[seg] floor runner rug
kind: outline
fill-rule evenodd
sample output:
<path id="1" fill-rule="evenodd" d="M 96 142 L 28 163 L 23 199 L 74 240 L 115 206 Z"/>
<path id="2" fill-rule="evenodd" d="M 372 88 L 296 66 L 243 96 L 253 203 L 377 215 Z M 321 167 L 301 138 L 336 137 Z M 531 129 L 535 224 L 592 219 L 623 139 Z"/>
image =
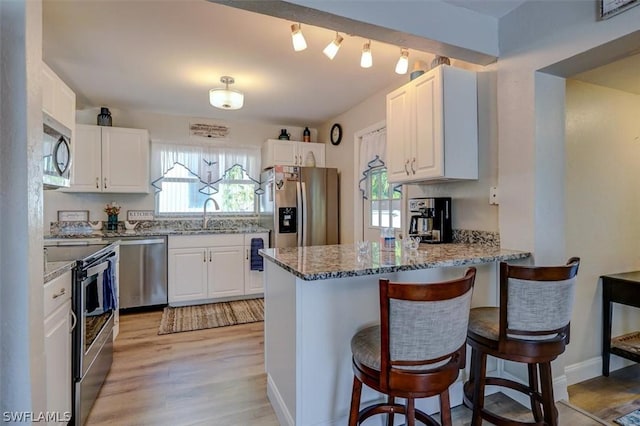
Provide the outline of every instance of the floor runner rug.
<path id="1" fill-rule="evenodd" d="M 179 307 L 166 307 L 163 312 L 158 333 L 159 335 L 221 327 L 263 321 L 264 319 L 264 299 L 260 298 L 227 302 Z"/>

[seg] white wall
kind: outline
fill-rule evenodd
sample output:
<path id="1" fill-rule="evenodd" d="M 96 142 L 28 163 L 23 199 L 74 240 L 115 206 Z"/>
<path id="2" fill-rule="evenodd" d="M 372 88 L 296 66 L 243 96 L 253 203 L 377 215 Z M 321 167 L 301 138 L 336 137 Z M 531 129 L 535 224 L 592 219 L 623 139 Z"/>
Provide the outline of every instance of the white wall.
<path id="1" fill-rule="evenodd" d="M 354 139 L 355 133 L 385 119 L 386 111 L 386 94 L 403 83 L 400 78 L 397 83 L 376 93 L 358 105 L 322 125 L 318 130 L 320 139 L 329 140 L 329 132 L 333 123 L 339 123 L 344 131 L 341 143 L 337 147 L 327 142 L 326 153 L 326 159 L 327 167 L 333 167 L 338 168 L 340 175 L 340 243 L 353 243 L 354 237 L 354 181 L 356 172 L 354 168 Z"/>
<path id="2" fill-rule="evenodd" d="M 581 256 L 580 278 L 580 290 L 577 295 L 575 313 L 573 319 L 571 350 L 568 355 L 567 363 L 572 364 L 601 355 L 602 287 L 599 276 L 606 273 L 614 273 L 640 269 L 640 221 L 637 216 L 640 209 L 640 128 L 637 117 L 640 113 L 640 96 L 567 79 L 566 102 L 566 142 L 567 156 L 566 179 L 567 251 Z M 640 326 L 640 313 L 637 309 L 614 304 L 613 336 L 637 330 Z M 577 327 L 576 324 L 588 324 L 590 327 Z"/>
<path id="3" fill-rule="evenodd" d="M 302 140 L 303 127 L 285 125 L 227 120 L 220 120 L 159 114 L 139 111 L 127 111 L 114 108 L 110 108 L 114 127 L 142 128 L 149 130 L 150 139 L 180 142 L 189 140 L 189 123 L 213 123 L 227 125 L 230 129 L 229 142 L 245 146 L 261 146 L 266 139 L 277 138 L 282 128 L 286 128 L 291 135 L 291 140 Z M 106 220 L 106 215 L 103 211 L 105 204 L 116 200 L 123 208 L 123 212 L 130 210 L 155 210 L 155 197 L 153 193 L 147 194 L 93 194 L 73 193 L 57 191 L 45 191 L 44 202 L 44 229 L 47 234 L 51 222 L 57 221 L 57 210 L 89 210 L 91 220 Z M 77 123 L 84 124 L 96 124 L 96 117 L 99 112 L 99 107 L 77 111 L 76 118 Z M 317 141 L 317 129 L 310 129 L 313 142 Z M 216 141 L 203 140 L 214 145 Z"/>
<path id="4" fill-rule="evenodd" d="M 11 1 L 0 3 L 0 111 L 0 251 L 0 413 L 41 412 L 45 410 L 44 370 L 45 366 L 43 320 L 42 183 L 42 108 L 41 97 L 42 5 L 40 0 L 24 2 Z"/>
<path id="5" fill-rule="evenodd" d="M 499 228 L 503 247 L 533 251 L 537 263 L 562 263 L 574 255 L 580 256 L 585 247 L 577 245 L 565 231 L 557 232 L 559 222 L 570 208 L 568 199 L 562 195 L 565 184 L 560 164 L 565 164 L 565 121 L 549 116 L 550 111 L 562 112 L 564 108 L 564 86 L 561 79 L 537 76 L 537 70 L 567 59 L 640 29 L 640 8 L 633 8 L 606 21 L 597 21 L 594 2 L 573 1 L 529 2 L 500 20 L 501 57 L 498 62 L 499 185 L 501 201 L 499 215 Z M 563 376 L 566 359 L 574 364 L 581 360 L 585 367 L 581 379 L 599 375 L 599 366 L 588 363 L 595 351 L 595 344 L 585 343 L 592 348 L 591 353 L 582 353 L 583 348 L 577 343 L 579 336 L 592 341 L 594 335 L 601 331 L 598 316 L 590 316 L 586 322 L 572 321 L 572 339 L 565 356 L 555 363 L 553 372 Z M 597 303 L 593 290 L 593 275 L 581 273 L 585 266 L 584 261 L 578 276 L 575 315 Z M 612 272 L 616 265 L 607 263 L 601 270 L 590 272 L 597 274 Z M 553 210 L 542 214 L 544 208 Z M 550 219 L 552 227 L 548 228 Z"/>

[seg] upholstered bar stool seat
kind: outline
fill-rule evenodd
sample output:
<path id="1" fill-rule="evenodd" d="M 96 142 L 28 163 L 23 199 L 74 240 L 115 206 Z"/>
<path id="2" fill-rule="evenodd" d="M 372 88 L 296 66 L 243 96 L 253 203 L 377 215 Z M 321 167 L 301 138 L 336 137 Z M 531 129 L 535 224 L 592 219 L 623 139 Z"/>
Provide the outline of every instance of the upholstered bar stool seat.
<path id="1" fill-rule="evenodd" d="M 353 426 L 376 414 L 388 414 L 387 424 L 392 426 L 395 413 L 405 415 L 406 425 L 413 426 L 417 419 L 428 425 L 439 425 L 434 418 L 415 408 L 415 399 L 440 395 L 441 423 L 451 425 L 448 387 L 454 383 L 465 364 L 465 345 L 473 284 L 475 277 L 475 268 L 470 268 L 462 278 L 444 282 L 419 284 L 411 283 L 395 283 L 380 279 L 380 324 L 363 329 L 356 333 L 351 340 L 354 376 L 349 425 Z M 363 384 L 388 396 L 386 402 L 372 405 L 360 410 L 360 397 Z M 395 402 L 395 397 L 407 399 L 406 406 Z"/>
<path id="2" fill-rule="evenodd" d="M 500 307 L 483 307 L 471 309 L 468 329 L 467 342 L 472 348 L 470 379 L 464 386 L 464 404 L 473 409 L 472 425 L 480 426 L 483 419 L 497 425 L 558 425 L 558 416 L 554 401 L 551 364 L 564 350 L 569 341 L 569 328 L 575 290 L 575 282 L 579 264 L 579 258 L 571 258 L 564 266 L 537 267 L 513 266 L 504 262 L 500 264 Z M 486 384 L 509 388 L 523 393 L 529 397 L 534 422 L 520 422 L 497 415 L 484 408 L 484 394 Z M 515 362 L 527 363 L 528 385 L 502 378 L 486 376 L 486 364 L 487 356 Z"/>

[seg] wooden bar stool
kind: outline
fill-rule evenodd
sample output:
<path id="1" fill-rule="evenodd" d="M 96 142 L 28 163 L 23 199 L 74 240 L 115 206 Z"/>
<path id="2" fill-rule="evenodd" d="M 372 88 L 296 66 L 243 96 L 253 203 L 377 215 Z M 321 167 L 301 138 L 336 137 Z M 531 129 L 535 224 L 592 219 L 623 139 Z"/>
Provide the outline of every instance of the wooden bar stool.
<path id="1" fill-rule="evenodd" d="M 536 267 L 513 266 L 500 262 L 500 306 L 475 308 L 471 310 L 467 340 L 472 349 L 470 377 L 464 386 L 464 404 L 474 410 L 471 425 L 480 426 L 483 419 L 497 425 L 558 425 L 558 416 L 554 401 L 551 366 L 551 361 L 563 353 L 569 341 L 569 332 L 575 288 L 575 282 L 580 260 L 574 257 L 564 266 Z M 497 415 L 484 408 L 485 385 L 494 385 L 513 389 L 529 396 L 534 422 L 519 422 Z M 510 361 L 526 363 L 528 368 L 528 385 L 502 378 L 485 376 L 487 355 Z"/>
<path id="2" fill-rule="evenodd" d="M 405 415 L 407 426 L 414 426 L 416 418 L 428 425 L 439 425 L 435 419 L 415 407 L 415 399 L 440 395 L 441 422 L 445 425 L 451 425 L 451 418 L 448 388 L 458 378 L 459 370 L 465 366 L 465 345 L 472 291 L 476 272 L 475 268 L 469 268 L 463 278 L 444 282 L 423 284 L 407 283 L 393 283 L 385 279 L 379 280 L 380 298 L 380 325 L 367 328 L 355 334 L 351 342 L 354 376 L 349 425 L 353 426 L 376 414 L 388 414 L 388 425 L 393 425 L 393 415 L 397 413 Z M 373 405 L 360 410 L 360 398 L 363 383 L 371 388 L 388 396 L 387 402 Z M 396 397 L 407 399 L 406 407 L 395 402 Z"/>

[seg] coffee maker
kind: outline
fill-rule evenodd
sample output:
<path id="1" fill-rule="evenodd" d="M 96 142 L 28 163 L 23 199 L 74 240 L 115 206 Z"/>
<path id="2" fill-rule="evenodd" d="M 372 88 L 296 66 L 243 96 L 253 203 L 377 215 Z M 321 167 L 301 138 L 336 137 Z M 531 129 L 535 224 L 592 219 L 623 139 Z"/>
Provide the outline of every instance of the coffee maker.
<path id="1" fill-rule="evenodd" d="M 436 197 L 434 198 L 412 198 L 408 200 L 409 206 L 410 218 L 408 235 L 411 237 L 418 237 L 422 243 L 450 243 L 452 239 L 451 212 L 451 197 Z"/>

